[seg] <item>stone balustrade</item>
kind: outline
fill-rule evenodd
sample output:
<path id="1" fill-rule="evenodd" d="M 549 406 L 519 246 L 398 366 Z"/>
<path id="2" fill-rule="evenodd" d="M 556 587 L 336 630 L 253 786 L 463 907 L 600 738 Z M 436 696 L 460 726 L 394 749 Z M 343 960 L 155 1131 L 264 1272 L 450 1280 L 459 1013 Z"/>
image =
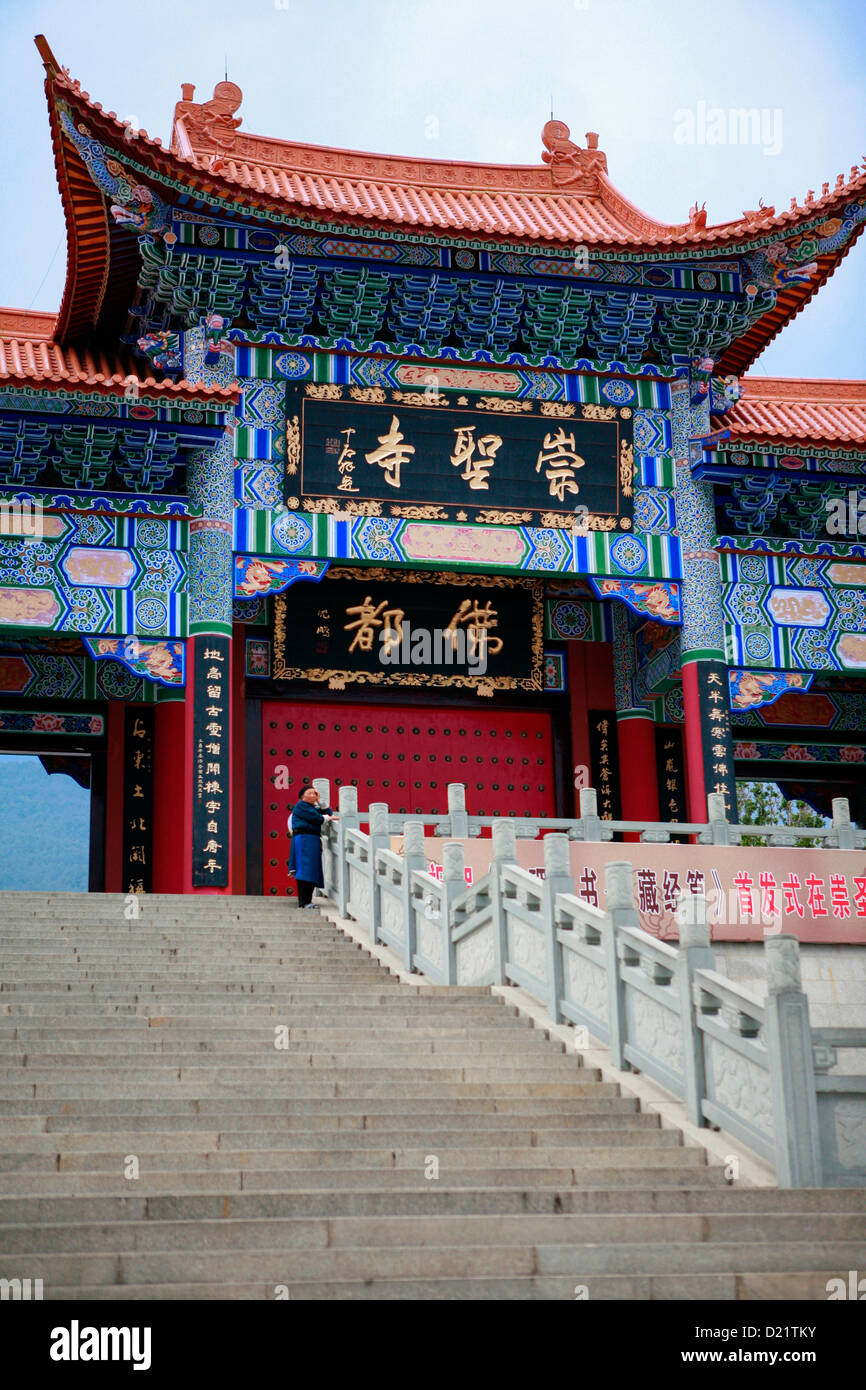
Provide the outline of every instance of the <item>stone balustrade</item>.
<path id="1" fill-rule="evenodd" d="M 639 928 L 631 864 L 618 860 L 606 866 L 604 910 L 575 895 L 569 859 L 569 840 L 599 841 L 609 832 L 639 830 L 646 836 L 663 828 L 599 821 L 592 791 L 581 793 L 581 818 L 574 822 L 479 818 L 467 814 L 463 786 L 449 787 L 449 819 L 437 829 L 454 837 L 442 843 L 442 878 L 429 874 L 422 819 L 392 816 L 384 802 L 359 815 L 355 787 L 341 788 L 338 819 L 327 827 L 323 841 L 325 886 L 342 916 L 355 919 L 371 938 L 395 950 L 407 970 L 442 985 L 518 985 L 543 1004 L 552 1022 L 574 1025 L 576 1040 L 594 1038 L 607 1047 L 616 1068 L 643 1072 L 683 1102 L 690 1122 L 721 1128 L 774 1164 L 779 1187 L 866 1186 L 866 1076 L 833 1076 L 838 1049 L 866 1047 L 866 1029 L 812 1030 L 800 976 L 799 943 L 794 935 L 769 936 L 763 946 L 769 994 L 764 1002 L 715 970 L 704 896 L 684 895 L 677 910 L 679 946 L 655 938 Z M 729 825 L 712 796 L 706 826 L 677 825 L 677 833 L 695 834 L 702 843 L 731 844 L 742 834 L 791 834 L 785 828 Z M 862 848 L 865 836 L 851 827 L 845 802 L 834 803 L 833 828 L 811 833 L 817 848 Z M 464 845 L 484 824 L 492 828 L 490 871 L 467 887 Z M 516 863 L 516 840 L 544 828 L 544 879 Z M 401 853 L 392 848 L 392 836 L 402 836 Z M 317 788 L 326 802 L 329 789 L 324 781 Z"/>

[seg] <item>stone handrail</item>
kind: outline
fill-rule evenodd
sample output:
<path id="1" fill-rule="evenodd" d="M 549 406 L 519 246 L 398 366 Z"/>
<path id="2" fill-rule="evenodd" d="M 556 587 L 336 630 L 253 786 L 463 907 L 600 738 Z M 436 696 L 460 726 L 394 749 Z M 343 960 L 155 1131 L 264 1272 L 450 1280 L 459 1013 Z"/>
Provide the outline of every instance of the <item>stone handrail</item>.
<path id="1" fill-rule="evenodd" d="M 515 985 L 539 1000 L 553 1023 L 573 1025 L 579 1051 L 590 1047 L 589 1036 L 606 1045 L 616 1068 L 644 1072 L 682 1102 L 691 1123 L 721 1128 L 774 1164 L 780 1187 L 866 1186 L 866 1076 L 830 1075 L 837 1049 L 866 1047 L 866 1029 L 812 1030 L 801 981 L 797 938 L 783 934 L 764 940 L 768 994 L 765 1002 L 715 970 L 704 896 L 683 896 L 678 909 L 679 947 L 658 940 L 640 929 L 630 863 L 616 861 L 605 868 L 606 910 L 577 898 L 570 870 L 568 834 L 545 835 L 543 880 L 516 864 L 516 826 L 510 817 L 493 821 L 490 872 L 467 888 L 464 844 L 451 841 L 442 845 L 442 879 L 428 873 L 422 820 L 401 820 L 402 854 L 391 849 L 391 818 L 384 803 L 373 804 L 365 817 L 370 833 L 360 831 L 356 789 L 343 787 L 338 816 L 322 836 L 325 885 L 341 916 L 355 919 L 375 943 L 382 942 L 398 953 L 406 969 L 441 985 Z"/>
<path id="2" fill-rule="evenodd" d="M 508 817 L 519 839 L 537 839 L 541 834 L 562 832 L 571 840 L 589 842 L 609 842 L 617 835 L 637 836 L 645 843 L 668 843 L 674 837 L 691 837 L 701 844 L 740 845 L 744 837 L 766 837 L 770 845 L 776 847 L 794 846 L 799 841 L 811 841 L 816 848 L 866 849 L 866 832 L 852 825 L 847 797 L 834 799 L 831 826 L 807 827 L 776 825 L 748 825 L 727 821 L 724 797 L 713 792 L 708 797 L 708 818 L 706 822 L 643 822 L 601 819 L 597 812 L 597 794 L 593 788 L 582 788 L 579 793 L 581 816 L 573 818 Z M 503 817 L 471 815 L 466 810 L 464 785 L 457 783 L 448 785 L 448 813 L 446 817 L 432 815 L 422 821 L 438 838 L 476 838 L 485 830 L 490 831 Z M 389 814 L 386 807 L 380 827 L 382 833 L 399 836 L 410 817 L 404 814 Z M 360 822 L 368 823 L 372 808 L 361 815 Z M 322 778 L 321 786 L 327 790 L 328 782 Z"/>

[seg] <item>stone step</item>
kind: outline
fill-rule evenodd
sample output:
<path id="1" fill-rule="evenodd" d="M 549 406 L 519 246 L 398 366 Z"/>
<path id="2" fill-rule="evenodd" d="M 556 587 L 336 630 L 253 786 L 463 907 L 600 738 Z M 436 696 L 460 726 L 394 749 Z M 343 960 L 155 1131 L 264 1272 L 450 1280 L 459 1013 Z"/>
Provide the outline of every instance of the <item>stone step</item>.
<path id="1" fill-rule="evenodd" d="M 132 1116 L 56 1115 L 0 1116 L 0 1132 L 5 1147 L 24 1136 L 101 1135 L 131 1133 L 145 1134 L 202 1133 L 253 1135 L 278 1132 L 295 1132 L 332 1134 L 338 1131 L 379 1133 L 384 1131 L 415 1136 L 419 1143 L 424 1135 L 445 1131 L 473 1133 L 481 1143 L 481 1134 L 497 1135 L 513 1132 L 528 1134 L 560 1134 L 605 1128 L 639 1130 L 659 1128 L 658 1115 L 620 1110 L 604 1111 L 594 1107 L 565 1115 L 540 1113 L 524 1117 L 506 1114 L 406 1115 L 393 1112 L 382 1116 L 363 1113 L 328 1115 L 272 1115 L 178 1116 L 174 1115 Z"/>
<path id="2" fill-rule="evenodd" d="M 265 1116 L 301 1119 L 306 1116 L 345 1117 L 413 1117 L 460 1116 L 470 1121 L 477 1116 L 531 1117 L 542 1113 L 554 1120 L 611 1109 L 637 1111 L 637 1100 L 621 1097 L 613 1083 L 589 1083 L 578 1097 L 549 1098 L 464 1096 L 460 1089 L 450 1096 L 423 1093 L 416 1098 L 394 1097 L 389 1089 L 387 1094 L 358 1098 L 348 1095 L 321 1097 L 241 1097 L 225 1096 L 184 1099 L 159 1096 L 142 1100 L 128 1097 L 108 1098 L 99 1093 L 92 1097 L 50 1100 L 25 1099 L 0 1101 L 0 1117 L 33 1116 L 54 1121 L 61 1127 L 65 1118 L 126 1117 L 132 1120 L 139 1116 L 212 1119 L 211 1126 L 230 1116 L 246 1124 Z"/>
<path id="3" fill-rule="evenodd" d="M 510 1278 L 454 1277 L 407 1279 L 332 1279 L 316 1282 L 292 1280 L 212 1283 L 131 1284 L 45 1287 L 44 1300 L 142 1301 L 275 1300 L 278 1288 L 295 1301 L 573 1301 L 577 1293 L 574 1277 L 530 1275 Z M 826 1299 L 829 1280 L 838 1276 L 838 1270 L 815 1272 L 629 1276 L 593 1275 L 591 1290 L 592 1301 L 654 1301 L 695 1300 L 711 1302 L 769 1300 L 784 1302 Z"/>
<path id="4" fill-rule="evenodd" d="M 429 1192 L 431 1185 L 420 1169 L 368 1169 L 353 1167 L 283 1172 L 248 1165 L 239 1172 L 148 1170 L 135 1183 L 135 1191 L 141 1195 L 173 1197 L 196 1193 L 268 1193 L 299 1189 L 313 1190 L 338 1188 L 343 1191 L 380 1190 L 386 1180 L 389 1190 Z M 437 1183 L 437 1190 L 456 1188 L 498 1187 L 561 1190 L 566 1188 L 597 1187 L 648 1189 L 705 1187 L 725 1190 L 720 1168 L 697 1167 L 679 1168 L 668 1166 L 666 1153 L 659 1153 L 653 1165 L 641 1159 L 632 1167 L 624 1165 L 608 1168 L 562 1166 L 542 1168 L 505 1167 L 483 1173 L 471 1168 L 449 1170 Z M 0 1195 L 48 1196 L 129 1195 L 132 1183 L 114 1168 L 111 1172 L 30 1172 L 0 1173 Z"/>
<path id="5" fill-rule="evenodd" d="M 48 1039 L 41 1046 L 22 1039 L 7 1043 L 0 1039 L 0 1066 L 25 1065 L 62 1066 L 73 1056 L 76 1066 L 86 1066 L 121 1056 L 170 1055 L 179 1062 L 200 1056 L 202 1052 L 217 1055 L 257 1057 L 265 1050 L 278 1055 L 329 1057 L 349 1056 L 365 1061 L 402 1052 L 414 1058 L 445 1055 L 452 1057 L 502 1057 L 502 1044 L 500 1039 L 483 1040 L 472 1038 L 411 1038 L 399 1050 L 392 1040 L 377 1045 L 368 1033 L 363 1043 L 346 1044 L 338 1050 L 319 1051 L 309 1039 L 289 1039 L 276 1048 L 274 1029 L 248 1031 L 242 1040 L 234 1038 L 212 1038 L 202 1029 L 197 1039 L 147 1028 L 129 1037 L 89 1040 L 64 1040 L 64 1052 L 48 1052 Z M 509 1057 L 531 1059 L 568 1056 L 562 1044 L 551 1044 L 549 1054 L 544 1039 L 527 1034 L 509 1043 Z"/>
<path id="6" fill-rule="evenodd" d="M 197 1040 L 205 1034 L 210 1040 L 235 1043 L 249 1033 L 249 1024 L 243 1019 L 215 1026 L 201 1021 L 194 1026 L 165 1016 L 152 1020 L 144 1015 L 125 1016 L 101 1020 L 101 1026 L 83 1027 L 65 1022 L 49 1027 L 0 1018 L 0 1044 L 4 1048 L 23 1042 L 27 1048 L 48 1041 L 59 1041 L 72 1052 L 77 1042 L 118 1043 L 169 1033 L 181 1042 L 186 1039 Z M 391 1046 L 399 1042 L 407 1046 L 415 1042 L 475 1040 L 484 1042 L 500 1040 L 504 1022 L 498 1018 L 483 1019 L 470 1023 L 433 1025 L 385 1014 L 377 1032 Z M 326 1042 L 346 1047 L 370 1041 L 370 1028 L 365 1026 L 339 1028 L 313 1024 L 296 1026 L 293 1020 L 287 1023 L 289 1041 L 311 1043 Z M 507 1020 L 504 1026 L 510 1031 L 519 1030 L 508 1045 L 548 1046 L 543 1030 L 532 1028 L 529 1019 Z"/>
<path id="7" fill-rule="evenodd" d="M 21 1155 L 55 1157 L 61 1170 L 68 1155 L 93 1154 L 93 1167 L 106 1166 L 118 1152 L 134 1152 L 144 1161 L 156 1153 L 168 1159 L 176 1154 L 206 1155 L 260 1152 L 271 1155 L 289 1151 L 344 1151 L 425 1149 L 438 1155 L 466 1150 L 538 1149 L 542 1156 L 552 1151 L 580 1150 L 610 1144 L 614 1135 L 622 1147 L 677 1147 L 678 1132 L 660 1130 L 648 1115 L 649 1124 L 624 1127 L 617 1116 L 584 1128 L 551 1129 L 501 1128 L 494 1131 L 453 1130 L 444 1125 L 374 1130 L 345 1129 L 326 1131 L 304 1129 L 280 1130 L 124 1130 L 110 1148 L 113 1133 L 91 1131 L 11 1135 L 4 1135 L 0 1166 L 8 1159 L 18 1169 Z"/>
<path id="8" fill-rule="evenodd" d="M 718 1258 L 736 1243 L 750 1252 L 747 1268 L 762 1244 L 774 1250 L 777 1260 L 788 1242 L 802 1248 L 810 1241 L 825 1251 L 840 1243 L 866 1250 L 866 1217 L 848 1214 L 790 1215 L 646 1215 L 411 1215 L 367 1217 L 313 1217 L 250 1219 L 218 1219 L 58 1223 L 37 1226 L 5 1225 L 0 1229 L 3 1256 L 53 1256 L 109 1250 L 117 1254 L 145 1252 L 212 1253 L 231 1252 L 232 1257 L 265 1248 L 272 1251 L 438 1249 L 564 1246 L 573 1256 L 558 1273 L 577 1273 L 587 1245 L 605 1247 L 604 1272 L 621 1270 L 617 1247 L 650 1248 L 654 1265 L 667 1246 L 670 1262 L 661 1261 L 659 1269 L 676 1268 L 679 1255 L 685 1256 L 687 1270 L 695 1263 L 700 1271 L 729 1270 Z M 710 1257 L 704 1262 L 696 1257 L 698 1248 Z M 547 1262 L 556 1265 L 556 1253 L 548 1255 Z"/>
<path id="9" fill-rule="evenodd" d="M 643 1187 L 512 1187 L 444 1186 L 441 1181 L 424 1183 L 423 1187 L 394 1188 L 390 1185 L 351 1191 L 324 1187 L 318 1190 L 306 1188 L 302 1176 L 296 1189 L 255 1192 L 238 1191 L 157 1196 L 7 1196 L 0 1198 L 0 1224 L 33 1226 L 57 1223 L 140 1221 L 159 1222 L 238 1219 L 293 1218 L 301 1216 L 424 1217 L 439 1215 L 544 1215 L 573 1214 L 626 1215 L 651 1214 L 740 1215 L 743 1219 L 781 1214 L 792 1220 L 829 1213 L 863 1215 L 862 1193 L 852 1189 L 814 1189 L 794 1191 L 738 1188 L 727 1186 L 667 1187 L 649 1190 Z"/>
<path id="10" fill-rule="evenodd" d="M 441 1078 L 425 1083 L 416 1078 L 411 1081 L 365 1082 L 329 1079 L 323 1073 L 320 1080 L 292 1080 L 291 1094 L 294 1100 L 325 1098 L 351 1098 L 357 1101 L 386 1097 L 429 1100 L 468 1097 L 487 1097 L 500 1099 L 525 1098 L 535 1101 L 555 1098 L 576 1101 L 588 1094 L 614 1095 L 618 1092 L 614 1083 L 590 1082 L 548 1082 L 531 1084 L 501 1081 L 487 1083 L 450 1081 Z M 166 1084 L 149 1082 L 110 1086 L 104 1081 L 98 1080 L 91 1083 L 52 1082 L 0 1084 L 0 1100 L 35 1099 L 39 1100 L 120 1099 L 158 1100 L 166 1095 Z M 241 1095 L 249 1099 L 284 1100 L 287 1087 L 284 1075 L 277 1082 L 253 1081 L 245 1074 L 244 1082 L 219 1083 L 210 1097 Z M 201 1081 L 183 1080 L 170 1085 L 171 1097 L 198 1101 L 208 1097 Z"/>
<path id="11" fill-rule="evenodd" d="M 486 988 L 405 983 L 317 911 L 299 913 L 282 900 L 150 896 L 136 901 L 140 918 L 125 917 L 126 895 L 0 895 L 0 1277 L 44 1278 L 46 1297 L 95 1298 L 272 1298 L 277 1283 L 314 1298 L 575 1298 L 575 1284 L 588 1283 L 591 1297 L 692 1298 L 827 1297 L 821 1271 L 860 1268 L 866 1255 L 866 1212 L 856 1191 L 806 1193 L 730 1187 L 721 1168 L 593 1068 Z M 139 1178 L 123 1175 L 130 1154 L 139 1158 Z M 288 1047 L 275 1049 L 275 1027 L 288 1028 Z M 428 1178 L 431 1155 L 438 1159 L 438 1178 Z"/>
<path id="12" fill-rule="evenodd" d="M 322 1067 L 370 1064 L 376 1070 L 382 1060 L 392 1060 L 405 1068 L 409 1061 L 419 1066 L 500 1065 L 502 1061 L 502 1044 L 454 1040 L 449 1047 L 442 1041 L 413 1042 L 405 1051 L 408 1057 L 400 1058 L 400 1050 L 393 1046 L 376 1049 L 368 1038 L 366 1047 L 348 1047 L 332 1052 L 318 1051 L 306 1040 L 275 1047 L 274 1032 L 256 1030 L 240 1043 L 199 1041 L 197 1046 L 191 1039 L 176 1044 L 170 1036 L 131 1041 L 119 1040 L 113 1048 L 70 1047 L 68 1055 L 28 1050 L 14 1053 L 0 1052 L 0 1073 L 16 1079 L 15 1070 L 42 1068 L 62 1069 L 71 1057 L 78 1072 L 108 1069 L 122 1065 L 146 1070 L 151 1064 L 183 1068 L 200 1064 L 223 1066 L 228 1058 L 232 1065 L 277 1066 L 280 1060 L 290 1058 L 294 1066 Z M 541 1070 L 547 1075 L 578 1068 L 575 1056 L 554 1050 L 548 1058 L 541 1049 L 529 1044 L 509 1049 L 509 1062 L 517 1069 Z M 561 1058 L 569 1064 L 565 1069 L 554 1065 Z"/>
<path id="13" fill-rule="evenodd" d="M 488 1245 L 322 1248 L 262 1249 L 234 1252 L 230 1263 L 232 1279 L 285 1283 L 289 1275 L 296 1280 L 390 1278 L 556 1275 L 565 1274 L 584 1282 L 594 1274 L 622 1274 L 632 1278 L 652 1274 L 800 1272 L 816 1264 L 826 1269 L 860 1269 L 866 1254 L 866 1243 L 859 1241 L 827 1241 L 816 1247 L 806 1242 L 740 1242 L 733 1244 Z M 35 1253 L 27 1257 L 27 1277 L 44 1279 L 46 1285 L 127 1283 L 224 1282 L 227 1262 L 208 1253 L 161 1250 L 120 1253 Z M 22 1277 L 20 1256 L 0 1255 L 0 1277 Z"/>
<path id="14" fill-rule="evenodd" d="M 440 1174 L 474 1170 L 478 1181 L 504 1167 L 542 1170 L 579 1166 L 584 1171 L 597 1168 L 613 1169 L 663 1163 L 672 1168 L 690 1169 L 702 1165 L 705 1151 L 663 1143 L 667 1131 L 634 1135 L 640 1143 L 625 1143 L 625 1135 L 595 1137 L 585 1145 L 571 1139 L 567 1146 L 536 1148 L 521 1146 L 477 1149 L 440 1145 L 436 1153 Z M 167 1150 L 166 1145 L 152 1150 L 139 1139 L 135 1152 L 147 1172 L 237 1172 L 253 1165 L 258 1171 L 305 1171 L 314 1164 L 319 1172 L 348 1167 L 385 1172 L 391 1169 L 424 1173 L 431 1150 L 429 1145 L 396 1148 L 385 1145 L 362 1147 L 301 1147 L 301 1136 L 291 1136 L 295 1147 L 203 1151 Z M 57 1144 L 51 1152 L 5 1152 L 0 1155 L 0 1173 L 82 1173 L 111 1175 L 123 1171 L 124 1146 L 118 1144 L 117 1149 L 81 1152 Z"/>
<path id="15" fill-rule="evenodd" d="M 260 1018 L 271 1019 L 285 1012 L 285 1001 L 263 1002 L 261 996 L 222 996 L 218 1005 L 172 1004 L 170 1009 L 157 1001 L 105 1005 L 88 998 L 73 1004 L 60 998 L 47 1008 L 31 1003 L 4 1003 L 0 994 L 0 1017 L 27 1024 L 30 1019 L 38 1018 L 41 1026 L 52 1024 L 80 1027 L 91 1021 L 104 1027 L 118 1019 L 133 1021 L 151 1018 L 160 1026 L 200 1027 L 203 1021 L 218 1027 Z M 466 1024 L 466 1010 L 451 1008 L 446 1001 L 432 1009 L 417 1006 L 413 1000 L 393 996 L 374 1005 L 359 1001 L 359 999 L 335 1009 L 330 1005 L 292 1003 L 291 1026 L 329 1027 L 331 1019 L 358 1026 L 378 1020 L 385 1026 L 412 1026 L 425 1019 L 450 1024 Z M 486 1010 L 470 1022 L 473 1029 L 483 1025 L 500 1026 L 514 1017 L 511 1013 Z"/>

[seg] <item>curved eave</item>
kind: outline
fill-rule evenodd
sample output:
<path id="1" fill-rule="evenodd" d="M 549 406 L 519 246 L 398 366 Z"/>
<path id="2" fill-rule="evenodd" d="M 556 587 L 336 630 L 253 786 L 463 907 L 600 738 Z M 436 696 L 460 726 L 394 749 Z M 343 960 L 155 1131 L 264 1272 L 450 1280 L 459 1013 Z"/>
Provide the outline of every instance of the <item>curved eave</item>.
<path id="1" fill-rule="evenodd" d="M 535 240 L 566 247 L 575 245 L 575 236 L 563 236 L 540 227 L 536 231 L 517 232 L 498 229 L 489 218 L 496 211 L 494 202 L 470 227 L 443 226 L 428 217 L 373 216 L 359 206 L 320 206 L 310 198 L 292 198 L 278 192 L 277 170 L 260 169 L 257 176 L 236 177 L 224 171 L 216 173 L 206 167 L 210 154 L 218 155 L 223 162 L 236 163 L 230 151 L 193 149 L 187 154 L 139 131 L 133 137 L 113 112 L 107 112 L 59 72 L 54 81 L 58 93 L 78 110 L 102 141 L 148 165 L 154 177 L 183 183 L 193 196 L 220 198 L 229 203 L 242 204 L 266 214 L 293 215 L 303 220 L 325 217 L 348 227 L 407 232 L 427 231 L 440 236 L 486 235 L 509 245 Z M 598 201 L 625 224 L 622 235 L 583 236 L 585 242 L 613 251 L 706 250 L 718 255 L 738 255 L 742 246 L 775 232 L 786 233 L 818 215 L 827 216 L 866 184 L 866 174 L 858 174 L 848 184 L 809 204 L 757 221 L 738 220 L 703 228 L 660 223 L 641 211 L 616 189 L 605 173 L 597 173 Z M 543 196 L 537 189 L 514 190 L 510 196 L 568 201 L 568 186 L 551 187 Z M 450 186 L 450 194 L 469 193 L 490 199 L 489 188 L 463 189 Z M 334 186 L 349 176 L 337 170 L 328 176 Z M 396 184 L 386 190 L 399 215 L 393 194 L 400 191 Z M 310 170 L 297 171 L 298 178 L 310 178 Z M 413 196 L 425 191 L 420 187 L 408 189 Z M 525 166 L 529 172 L 537 173 L 535 166 Z M 478 165 L 479 169 L 498 167 Z"/>
<path id="2" fill-rule="evenodd" d="M 728 430 L 731 436 L 730 444 L 739 448 L 753 444 L 777 451 L 778 446 L 824 449 L 829 447 L 843 452 L 862 453 L 866 445 L 866 436 L 854 436 L 833 431 L 814 430 L 807 433 L 798 433 L 792 430 L 744 429 L 738 431 L 729 429 L 724 417 L 713 417 L 713 429 Z"/>
<path id="3" fill-rule="evenodd" d="M 109 260 L 109 233 L 107 211 L 103 197 L 91 179 L 87 168 L 74 149 L 63 137 L 53 98 L 53 82 L 47 76 L 45 86 L 57 178 L 66 223 L 67 243 L 67 276 L 55 328 L 56 340 L 61 343 L 92 335 L 104 298 Z"/>
<path id="4" fill-rule="evenodd" d="M 116 370 L 98 371 L 94 363 L 89 371 L 86 364 L 80 371 L 48 368 L 31 363 L 0 370 L 0 384 L 47 392 L 74 391 L 89 394 L 116 397 L 122 402 L 130 382 L 134 382 L 139 394 L 146 393 L 151 400 L 158 398 L 165 404 L 185 403 L 214 406 L 230 411 L 239 397 L 240 389 L 238 385 L 230 387 L 210 387 L 182 380 L 138 376 L 131 357 L 128 362 L 115 362 Z M 56 348 L 56 344 L 48 344 L 48 348 Z"/>
<path id="5" fill-rule="evenodd" d="M 844 250 L 827 257 L 817 257 L 819 270 L 807 283 L 787 287 L 779 291 L 775 306 L 746 332 L 726 349 L 716 364 L 717 373 L 742 375 L 751 367 L 760 355 L 787 325 L 803 310 L 848 254 L 866 227 L 866 223 L 861 223 L 855 230 Z"/>

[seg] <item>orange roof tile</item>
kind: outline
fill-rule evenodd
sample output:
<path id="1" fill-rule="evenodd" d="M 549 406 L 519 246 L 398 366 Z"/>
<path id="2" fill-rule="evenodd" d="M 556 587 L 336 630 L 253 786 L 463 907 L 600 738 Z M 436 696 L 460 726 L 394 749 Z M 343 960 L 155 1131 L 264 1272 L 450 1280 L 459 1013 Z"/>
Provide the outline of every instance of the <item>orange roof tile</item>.
<path id="1" fill-rule="evenodd" d="M 36 384 L 44 388 L 72 388 L 98 391 L 104 394 L 122 393 L 132 378 L 140 390 L 172 398 L 221 401 L 230 406 L 238 396 L 238 388 L 198 386 L 185 380 L 176 381 L 140 376 L 138 364 L 132 356 L 119 352 L 107 353 L 60 345 L 53 339 L 55 315 L 23 310 L 0 308 L 0 382 L 19 384 Z"/>
<path id="2" fill-rule="evenodd" d="M 793 443 L 838 444 L 851 448 L 866 446 L 866 380 L 820 380 L 747 377 L 741 380 L 742 395 L 738 403 L 723 416 L 714 417 L 713 428 L 730 430 L 734 437 Z"/>

